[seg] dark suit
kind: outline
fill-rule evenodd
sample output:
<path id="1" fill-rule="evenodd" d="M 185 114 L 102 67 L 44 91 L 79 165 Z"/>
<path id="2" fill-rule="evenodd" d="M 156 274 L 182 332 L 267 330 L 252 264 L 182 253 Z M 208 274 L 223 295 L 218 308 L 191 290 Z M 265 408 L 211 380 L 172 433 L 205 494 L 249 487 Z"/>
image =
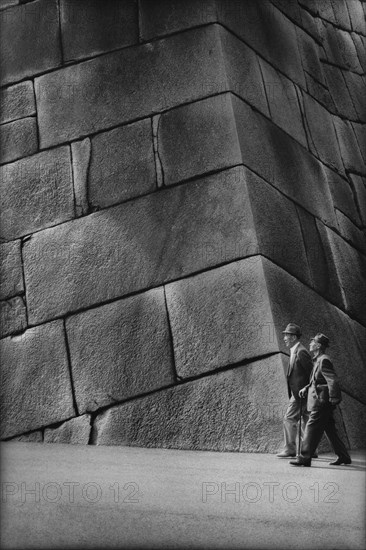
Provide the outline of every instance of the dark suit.
<path id="1" fill-rule="evenodd" d="M 332 363 L 328 355 L 322 354 L 315 359 L 312 374 L 308 385 L 307 408 L 311 412 L 306 427 L 302 444 L 301 454 L 304 459 L 310 460 L 322 437 L 324 432 L 331 444 L 336 455 L 341 458 L 349 459 L 350 457 L 344 444 L 339 437 L 335 424 L 333 413 L 335 407 L 341 400 L 341 392 L 336 374 Z M 329 402 L 332 398 L 333 403 Z"/>
<path id="2" fill-rule="evenodd" d="M 300 399 L 298 394 L 300 389 L 309 384 L 309 379 L 313 366 L 311 358 L 309 353 L 303 345 L 299 343 L 289 363 L 287 373 L 287 382 L 290 401 L 284 417 L 284 451 L 289 454 L 296 454 L 296 446 L 297 426 L 300 416 Z M 303 432 L 308 418 L 308 413 L 303 406 Z"/>

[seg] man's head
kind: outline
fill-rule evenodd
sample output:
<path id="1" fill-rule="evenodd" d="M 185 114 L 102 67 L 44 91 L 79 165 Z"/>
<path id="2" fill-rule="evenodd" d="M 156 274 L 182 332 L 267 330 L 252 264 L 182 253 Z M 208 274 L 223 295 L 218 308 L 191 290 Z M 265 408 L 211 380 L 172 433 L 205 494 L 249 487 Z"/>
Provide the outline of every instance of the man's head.
<path id="1" fill-rule="evenodd" d="M 289 323 L 286 328 L 283 332 L 284 336 L 284 340 L 286 347 L 290 347 L 290 348 L 296 344 L 299 340 L 301 336 L 301 330 L 299 326 L 294 323 Z"/>
<path id="2" fill-rule="evenodd" d="M 318 333 L 311 339 L 310 344 L 310 351 L 318 354 L 325 351 L 328 346 L 329 346 L 330 342 L 328 337 L 321 333 Z"/>

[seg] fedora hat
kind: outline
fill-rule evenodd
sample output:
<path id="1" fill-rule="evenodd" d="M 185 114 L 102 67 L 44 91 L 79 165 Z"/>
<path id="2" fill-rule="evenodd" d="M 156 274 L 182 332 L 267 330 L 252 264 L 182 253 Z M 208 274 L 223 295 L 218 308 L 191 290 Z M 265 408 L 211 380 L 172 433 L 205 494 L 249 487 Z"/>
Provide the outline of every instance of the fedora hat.
<path id="1" fill-rule="evenodd" d="M 291 334 L 295 335 L 299 337 L 301 336 L 301 330 L 299 326 L 297 324 L 293 323 L 289 323 L 284 331 L 281 331 L 285 334 Z"/>
<path id="2" fill-rule="evenodd" d="M 318 343 L 325 348 L 329 346 L 330 342 L 329 338 L 323 334 L 321 333 L 319 333 L 310 339 L 315 342 Z"/>

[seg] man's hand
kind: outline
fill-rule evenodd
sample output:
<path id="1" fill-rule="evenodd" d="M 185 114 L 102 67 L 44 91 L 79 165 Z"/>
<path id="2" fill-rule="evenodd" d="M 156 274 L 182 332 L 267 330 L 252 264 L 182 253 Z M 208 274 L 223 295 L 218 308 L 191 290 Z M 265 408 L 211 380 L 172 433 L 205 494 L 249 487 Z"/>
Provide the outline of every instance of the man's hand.
<path id="1" fill-rule="evenodd" d="M 308 389 L 309 388 L 305 387 L 303 388 L 299 391 L 299 395 L 301 398 L 305 398 L 307 393 Z"/>

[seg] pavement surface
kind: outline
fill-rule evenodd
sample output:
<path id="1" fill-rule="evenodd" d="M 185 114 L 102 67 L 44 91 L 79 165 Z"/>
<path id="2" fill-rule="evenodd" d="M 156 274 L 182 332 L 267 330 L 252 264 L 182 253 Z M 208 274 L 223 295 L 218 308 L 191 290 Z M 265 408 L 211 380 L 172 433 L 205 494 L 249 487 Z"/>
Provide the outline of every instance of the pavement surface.
<path id="1" fill-rule="evenodd" d="M 1 481 L 2 487 L 1 548 L 37 549 L 52 548 L 172 548 L 315 549 L 365 549 L 365 504 L 366 452 L 352 452 L 353 465 L 333 467 L 328 464 L 334 455 L 321 455 L 310 468 L 296 468 L 289 465 L 287 459 L 277 459 L 276 455 L 187 451 L 117 447 L 106 447 L 14 442 L 1 444 Z"/>

